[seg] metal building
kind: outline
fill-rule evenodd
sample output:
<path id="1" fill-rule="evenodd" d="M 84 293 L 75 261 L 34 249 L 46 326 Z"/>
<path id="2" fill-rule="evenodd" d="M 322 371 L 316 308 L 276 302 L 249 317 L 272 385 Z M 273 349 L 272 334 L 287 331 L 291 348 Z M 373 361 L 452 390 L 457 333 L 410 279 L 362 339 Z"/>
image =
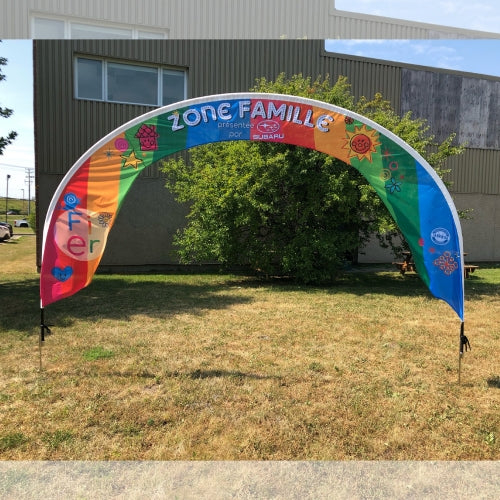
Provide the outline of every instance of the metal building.
<path id="1" fill-rule="evenodd" d="M 102 94 L 94 74 L 113 79 L 116 72 L 143 69 L 155 71 L 175 87 L 178 98 L 186 98 L 229 92 L 248 91 L 259 77 L 274 79 L 283 71 L 289 76 L 299 73 L 308 76 L 329 75 L 333 82 L 341 75 L 349 78 L 354 95 L 371 97 L 378 91 L 401 113 L 411 110 L 415 116 L 428 119 L 432 131 L 440 140 L 456 131 L 459 141 L 468 143 L 466 153 L 450 162 L 453 171 L 448 180 L 452 182 L 451 191 L 458 209 L 473 208 L 474 220 L 463 222 L 464 244 L 470 261 L 500 261 L 500 78 L 402 64 L 325 52 L 323 41 L 317 40 L 98 40 L 36 40 L 34 44 L 35 132 L 38 215 L 42 222 L 52 195 L 64 175 L 78 158 L 99 139 L 123 123 L 169 101 L 169 85 L 163 85 L 164 95 L 152 95 L 148 104 L 139 104 L 133 94 L 120 94 L 118 89 Z M 172 238 L 175 230 L 184 224 L 186 210 L 173 200 L 156 168 L 149 168 L 141 174 L 129 193 L 109 239 L 100 267 L 146 266 L 150 268 L 177 264 L 172 252 Z M 391 257 L 374 247 L 362 258 L 367 261 L 390 261 Z"/>
<path id="2" fill-rule="evenodd" d="M 0 38 L 67 39 L 117 38 L 219 39 L 249 39 L 286 38 L 290 39 L 363 38 L 395 38 L 399 39 L 450 38 L 474 38 L 497 37 L 498 34 L 449 27 L 337 10 L 333 0 L 142 0 L 2 0 L 0 7 Z"/>

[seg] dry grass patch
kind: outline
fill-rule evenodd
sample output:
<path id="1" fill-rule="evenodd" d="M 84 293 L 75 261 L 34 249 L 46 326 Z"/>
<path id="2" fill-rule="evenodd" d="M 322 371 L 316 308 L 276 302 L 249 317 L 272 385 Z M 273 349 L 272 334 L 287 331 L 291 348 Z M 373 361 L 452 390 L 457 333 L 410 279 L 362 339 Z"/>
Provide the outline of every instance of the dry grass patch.
<path id="1" fill-rule="evenodd" d="M 500 350 L 500 268 L 479 269 L 467 283 L 466 330 L 474 349 L 464 357 L 461 387 L 457 383 L 458 320 L 447 305 L 431 297 L 418 279 L 391 272 L 349 273 L 332 287 L 301 287 L 288 282 L 265 282 L 239 276 L 217 275 L 157 276 L 97 276 L 91 286 L 74 296 L 46 308 L 47 323 L 55 324 L 43 347 L 43 371 L 38 371 L 38 276 L 24 272 L 1 277 L 0 296 L 2 303 L 0 358 L 0 456 L 5 459 L 152 460 L 191 459 L 268 459 L 361 460 L 370 459 L 494 460 L 500 457 L 500 415 L 499 360 Z"/>

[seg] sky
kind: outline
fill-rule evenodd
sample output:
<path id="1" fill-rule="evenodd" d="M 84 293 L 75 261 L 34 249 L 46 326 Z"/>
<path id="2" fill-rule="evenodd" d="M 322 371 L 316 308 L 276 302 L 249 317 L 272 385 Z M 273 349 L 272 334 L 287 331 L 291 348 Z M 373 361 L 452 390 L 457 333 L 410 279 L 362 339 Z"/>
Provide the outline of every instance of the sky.
<path id="1" fill-rule="evenodd" d="M 406 0 L 335 0 L 335 8 L 342 10 L 449 26 L 499 33 L 499 39 L 464 40 L 327 40 L 325 46 L 328 51 L 386 60 L 495 76 L 500 77 L 500 8 L 498 0 L 419 0 L 414 2 Z M 0 44 L 0 55 L 8 59 L 7 65 L 1 68 L 6 77 L 0 84 L 0 106 L 12 108 L 15 113 L 8 119 L 0 118 L 0 136 L 4 136 L 11 130 L 18 131 L 18 138 L 0 155 L 0 196 L 5 196 L 7 183 L 6 176 L 10 174 L 9 185 L 9 197 L 28 198 L 28 186 L 26 182 L 26 168 L 34 168 L 32 46 L 31 40 L 3 40 Z M 34 182 L 30 194 L 34 197 Z"/>
<path id="2" fill-rule="evenodd" d="M 427 23 L 496 33 L 500 33 L 500 10 L 498 0 L 385 0 L 335 0 L 335 9 L 340 10 Z"/>
<path id="3" fill-rule="evenodd" d="M 500 38 L 498 39 L 451 40 L 442 39 L 438 40 L 326 40 L 325 49 L 331 52 L 420 65 L 464 72 L 476 73 L 500 77 Z"/>
<path id="4" fill-rule="evenodd" d="M 32 73 L 32 42 L 28 40 L 3 40 L 0 44 L 0 56 L 8 59 L 7 65 L 0 67 L 6 78 L 0 82 L 0 106 L 13 109 L 14 113 L 8 118 L 0 118 L 0 136 L 4 137 L 12 130 L 16 131 L 18 135 L 14 142 L 6 148 L 0 158 L 0 196 L 6 196 L 7 175 L 11 176 L 8 187 L 9 197 L 22 199 L 24 190 L 24 199 L 28 199 L 28 185 L 26 181 L 26 167 L 34 168 L 33 82 Z M 35 197 L 34 182 L 32 182 L 30 192 L 31 198 Z"/>

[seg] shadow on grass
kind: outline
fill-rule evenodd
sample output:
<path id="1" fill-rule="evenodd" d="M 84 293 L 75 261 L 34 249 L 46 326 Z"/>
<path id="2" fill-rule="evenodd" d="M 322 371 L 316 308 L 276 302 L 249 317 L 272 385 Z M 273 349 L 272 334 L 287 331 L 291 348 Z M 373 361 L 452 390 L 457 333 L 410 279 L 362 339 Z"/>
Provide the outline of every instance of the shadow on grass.
<path id="1" fill-rule="evenodd" d="M 238 371 L 218 370 L 208 370 L 197 369 L 185 372 L 183 371 L 167 371 L 162 373 L 161 377 L 176 379 L 187 379 L 198 380 L 217 378 L 227 378 L 237 380 L 249 379 L 262 380 L 268 379 L 281 380 L 283 377 L 276 375 L 263 375 Z M 101 373 L 110 376 L 120 378 L 137 378 L 150 379 L 156 381 L 158 378 L 158 373 L 147 370 L 133 371 L 117 371 L 115 370 L 110 372 L 101 371 Z M 79 376 L 82 372 L 78 372 Z"/>
<path id="2" fill-rule="evenodd" d="M 17 238 L 16 240 L 14 236 L 13 237 L 7 240 L 0 240 L 0 246 L 12 245 L 16 245 L 19 244 L 19 240 Z"/>
<path id="3" fill-rule="evenodd" d="M 333 282 L 323 285 L 317 285 L 301 284 L 289 278 L 256 278 L 242 279 L 241 286 L 257 286 L 266 287 L 271 290 L 296 291 L 313 295 L 317 293 L 324 293 L 332 295 L 341 294 L 350 294 L 358 296 L 380 294 L 398 297 L 414 297 L 429 294 L 428 289 L 416 274 L 403 277 L 399 273 L 383 272 L 360 272 L 358 273 L 347 273 L 340 276 Z"/>
<path id="4" fill-rule="evenodd" d="M 500 376 L 494 376 L 487 379 L 487 383 L 488 387 L 491 387 L 500 389 Z"/>
<path id="5" fill-rule="evenodd" d="M 305 285 L 298 284 L 291 279 L 282 278 L 263 280 L 253 279 L 253 283 L 267 284 L 268 286 L 313 293 L 317 292 L 333 294 L 342 293 L 348 293 L 360 296 L 378 293 L 398 297 L 405 297 L 432 296 L 427 287 L 416 273 L 408 273 L 403 276 L 398 272 L 383 266 L 380 270 L 356 270 L 352 272 L 347 272 L 340 276 L 335 282 L 325 286 Z M 471 276 L 465 280 L 465 300 L 479 300 L 485 296 L 500 296 L 500 272 L 497 277 L 490 278 L 488 274 L 481 276 L 477 274 Z M 244 283 L 251 283 L 247 279 Z M 487 268 L 483 272 L 488 273 Z"/>
<path id="6" fill-rule="evenodd" d="M 473 300 L 479 300 L 485 296 L 500 296 L 500 283 L 491 281 L 488 280 L 476 275 L 469 278 L 465 280 L 465 293 L 466 299 Z"/>
<path id="7" fill-rule="evenodd" d="M 0 332 L 12 330 L 27 334 L 32 333 L 34 329 L 40 324 L 40 318 L 39 307 L 40 303 L 39 292 L 39 283 L 38 279 L 27 279 L 22 281 L 16 281 L 0 282 Z"/>
<path id="8" fill-rule="evenodd" d="M 174 281 L 156 275 L 147 277 L 137 276 L 114 276 L 96 277 L 90 286 L 69 297 L 48 306 L 45 313 L 47 325 L 70 326 L 80 320 L 92 321 L 105 318 L 126 321 L 138 314 L 144 314 L 151 317 L 162 318 L 185 312 L 200 314 L 205 310 L 226 308 L 236 304 L 251 302 L 251 297 L 232 293 L 226 282 L 216 281 L 208 284 L 206 279 L 197 283 L 190 279 L 183 282 L 182 279 Z M 0 330 L 11 330 L 28 333 L 33 333 L 40 326 L 39 297 L 39 281 L 30 279 L 22 282 L 9 282 L 0 284 L 0 302 L 2 306 L 2 313 L 0 317 Z"/>
<path id="9" fill-rule="evenodd" d="M 197 369 L 187 374 L 188 377 L 192 379 L 196 379 L 219 378 L 224 377 L 238 379 L 248 378 L 260 380 L 263 379 L 282 379 L 278 376 L 265 376 L 261 375 L 244 373 L 239 371 L 212 370 L 203 370 Z"/>
<path id="10" fill-rule="evenodd" d="M 254 298 L 250 293 L 245 295 L 245 288 L 261 287 L 273 291 L 298 291 L 311 294 L 320 293 L 336 294 L 347 293 L 359 296 L 377 294 L 403 297 L 431 296 L 429 291 L 417 275 L 402 276 L 396 272 L 347 272 L 335 282 L 327 286 L 310 286 L 298 284 L 292 280 L 284 278 L 268 279 L 244 276 L 207 275 L 201 276 L 189 274 L 183 275 L 97 275 L 91 285 L 72 296 L 48 306 L 46 313 L 46 323 L 69 326 L 80 320 L 114 319 L 127 321 L 138 314 L 161 318 L 185 312 L 200 314 L 207 310 L 222 309 L 238 304 L 250 303 Z M 39 311 L 39 280 L 30 278 L 23 281 L 5 281 L 0 284 L 0 332 L 9 330 L 29 335 L 38 332 L 40 322 Z M 466 280 L 466 299 L 477 300 L 486 295 L 499 295 L 499 285 L 495 281 L 476 275 Z M 238 293 L 234 293 L 234 288 L 240 289 Z"/>

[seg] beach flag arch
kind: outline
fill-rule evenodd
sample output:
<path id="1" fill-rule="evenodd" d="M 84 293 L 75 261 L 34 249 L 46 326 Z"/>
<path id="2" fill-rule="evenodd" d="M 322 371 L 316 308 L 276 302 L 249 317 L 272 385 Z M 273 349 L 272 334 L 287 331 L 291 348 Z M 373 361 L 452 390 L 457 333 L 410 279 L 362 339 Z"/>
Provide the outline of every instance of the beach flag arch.
<path id="1" fill-rule="evenodd" d="M 54 302 L 72 295 L 90 283 L 104 252 L 108 235 L 115 221 L 121 205 L 130 187 L 142 170 L 168 155 L 199 145 L 223 141 L 243 140 L 287 143 L 316 150 L 335 157 L 357 169 L 368 181 L 386 205 L 409 245 L 419 275 L 434 296 L 447 302 L 461 319 L 463 332 L 464 310 L 464 271 L 462 233 L 457 211 L 445 186 L 434 170 L 415 150 L 394 134 L 372 121 L 351 111 L 322 102 L 295 96 L 261 93 L 237 93 L 207 96 L 183 101 L 157 109 L 138 117 L 119 127 L 92 146 L 70 169 L 55 192 L 47 212 L 43 233 L 42 260 L 40 280 L 41 309 Z"/>

